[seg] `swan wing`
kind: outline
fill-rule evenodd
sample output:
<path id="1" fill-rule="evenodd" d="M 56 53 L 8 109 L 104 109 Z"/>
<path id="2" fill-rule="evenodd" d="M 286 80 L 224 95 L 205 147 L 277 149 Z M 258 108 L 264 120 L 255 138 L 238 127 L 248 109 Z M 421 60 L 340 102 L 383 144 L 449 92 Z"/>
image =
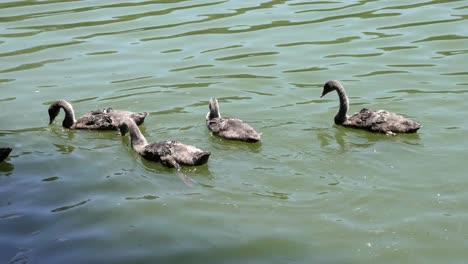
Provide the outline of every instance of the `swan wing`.
<path id="1" fill-rule="evenodd" d="M 399 133 L 409 133 L 417 131 L 420 127 L 420 124 L 401 115 L 391 112 L 384 110 L 375 110 L 364 108 L 359 112 L 353 115 L 348 118 L 345 125 L 361 128 L 372 131 L 384 133 L 390 133 L 388 132 Z"/>
<path id="2" fill-rule="evenodd" d="M 213 133 L 217 134 L 222 137 L 229 139 L 234 139 L 248 141 L 256 141 L 260 140 L 260 134 L 253 128 L 248 124 L 239 119 L 235 118 L 227 118 L 223 119 L 218 118 L 208 121 L 208 126 Z"/>

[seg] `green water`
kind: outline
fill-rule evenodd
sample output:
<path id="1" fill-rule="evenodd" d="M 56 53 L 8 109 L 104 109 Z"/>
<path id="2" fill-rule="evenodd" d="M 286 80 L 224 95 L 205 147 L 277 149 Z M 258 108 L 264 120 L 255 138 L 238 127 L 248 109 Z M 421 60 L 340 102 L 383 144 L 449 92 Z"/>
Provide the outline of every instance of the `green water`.
<path id="1" fill-rule="evenodd" d="M 0 145 L 14 147 L 10 157 L 0 164 L 0 263 L 466 263 L 468 259 L 467 129 L 466 104 L 468 97 L 467 1 L 127 1 L 31 1 L 0 2 Z M 173 139 L 213 152 L 207 166 L 183 167 L 183 172 L 198 182 L 193 188 L 185 186 L 172 170 L 144 160 L 129 147 L 129 139 L 120 137 L 117 132 L 71 131 L 61 127 L 61 120 L 48 127 L 47 105 L 58 99 L 66 99 L 73 103 L 77 115 L 102 107 L 151 112 L 141 130 L 150 142 Z M 390 136 L 339 127 L 332 123 L 339 104 L 335 93 L 320 99 L 322 85 L 328 79 L 339 79 L 344 85 L 350 98 L 350 112 L 357 112 L 363 107 L 383 109 L 405 114 L 424 126 L 417 134 Z M 209 135 L 204 123 L 209 97 L 219 97 L 222 115 L 242 118 L 263 134 L 261 145 L 227 141 Z"/>

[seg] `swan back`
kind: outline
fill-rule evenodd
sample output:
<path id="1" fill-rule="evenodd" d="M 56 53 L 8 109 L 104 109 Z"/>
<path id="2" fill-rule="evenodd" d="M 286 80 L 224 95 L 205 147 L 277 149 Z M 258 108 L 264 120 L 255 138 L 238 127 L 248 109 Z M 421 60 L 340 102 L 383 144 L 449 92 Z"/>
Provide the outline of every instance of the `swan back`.
<path id="1" fill-rule="evenodd" d="M 154 161 L 159 162 L 167 160 L 174 160 L 178 164 L 191 166 L 195 166 L 204 164 L 208 162 L 209 157 L 211 153 L 200 149 L 191 145 L 187 145 L 177 141 L 162 141 L 147 145 L 142 156 L 147 159 Z M 169 163 L 162 163 L 167 166 L 172 167 L 174 166 Z"/>
<path id="2" fill-rule="evenodd" d="M 401 115 L 383 110 L 375 110 L 364 108 L 359 112 L 349 117 L 343 125 L 348 126 L 365 129 L 370 131 L 384 133 L 413 133 L 420 129 L 421 125 L 417 122 L 407 118 Z"/>

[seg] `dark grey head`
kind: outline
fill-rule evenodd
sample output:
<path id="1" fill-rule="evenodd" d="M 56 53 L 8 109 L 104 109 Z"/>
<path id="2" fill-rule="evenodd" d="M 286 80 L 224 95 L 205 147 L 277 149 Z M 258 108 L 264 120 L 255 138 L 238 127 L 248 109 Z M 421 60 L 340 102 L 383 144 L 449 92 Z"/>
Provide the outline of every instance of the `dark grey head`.
<path id="1" fill-rule="evenodd" d="M 56 103 L 55 103 L 51 105 L 50 106 L 48 110 L 49 118 L 50 120 L 49 125 L 52 124 L 55 119 L 58 115 L 60 111 L 60 106 Z"/>
<path id="2" fill-rule="evenodd" d="M 49 125 L 53 122 L 59 113 L 60 112 L 60 108 L 64 109 L 65 113 L 65 117 L 62 123 L 63 127 L 68 128 L 69 128 L 76 122 L 72 105 L 68 102 L 65 100 L 59 100 L 50 105 L 49 109 L 48 110 L 50 121 L 49 120 Z"/>
<path id="3" fill-rule="evenodd" d="M 343 87 L 339 81 L 335 80 L 330 80 L 326 82 L 323 88 L 323 91 L 321 97 L 325 96 L 328 93 L 332 91 L 334 91 L 340 88 L 344 88 Z"/>
<path id="4" fill-rule="evenodd" d="M 131 114 L 131 118 L 133 119 L 138 126 L 142 124 L 143 124 L 143 123 L 145 119 L 148 115 L 148 113 L 146 112 L 141 112 L 139 113 L 135 113 Z"/>

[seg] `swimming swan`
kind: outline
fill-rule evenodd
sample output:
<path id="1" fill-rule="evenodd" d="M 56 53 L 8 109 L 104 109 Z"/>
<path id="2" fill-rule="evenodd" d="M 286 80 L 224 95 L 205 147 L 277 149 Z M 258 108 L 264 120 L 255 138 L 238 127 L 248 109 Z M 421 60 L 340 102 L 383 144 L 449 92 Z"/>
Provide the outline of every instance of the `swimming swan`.
<path id="1" fill-rule="evenodd" d="M 158 162 L 167 167 L 175 167 L 178 173 L 178 175 L 186 184 L 190 185 L 191 179 L 180 173 L 180 165 L 197 166 L 207 163 L 211 153 L 197 148 L 193 146 L 184 144 L 177 141 L 162 141 L 154 143 L 148 143 L 135 122 L 131 119 L 128 119 L 121 123 L 119 127 L 121 135 L 123 136 L 128 132 L 130 133 L 131 145 L 136 152 L 144 158 L 150 161 Z"/>
<path id="2" fill-rule="evenodd" d="M 374 110 L 363 108 L 361 111 L 350 116 L 347 115 L 349 104 L 344 88 L 338 80 L 330 80 L 325 83 L 321 97 L 332 91 L 336 91 L 338 95 L 340 103 L 339 110 L 334 118 L 335 124 L 350 127 L 363 129 L 374 132 L 387 133 L 385 134 L 393 135 L 396 133 L 414 133 L 422 126 L 417 122 L 409 119 L 397 114 L 383 110 Z"/>
<path id="3" fill-rule="evenodd" d="M 206 124 L 209 130 L 214 134 L 224 138 L 229 139 L 240 140 L 248 142 L 255 142 L 260 141 L 260 134 L 257 132 L 249 125 L 245 123 L 241 120 L 236 118 L 222 118 L 219 111 L 219 106 L 218 102 L 216 98 L 211 98 L 209 103 L 209 107 L 210 111 L 206 114 Z"/>
<path id="4" fill-rule="evenodd" d="M 50 105 L 48 111 L 50 119 L 49 126 L 55 119 L 62 108 L 65 113 L 65 117 L 62 123 L 63 127 L 71 129 L 85 129 L 108 130 L 117 129 L 119 124 L 124 120 L 128 118 L 133 119 L 138 126 L 143 123 L 148 114 L 147 112 L 138 113 L 126 111 L 116 110 L 109 108 L 101 109 L 89 112 L 84 115 L 77 120 L 76 120 L 73 108 L 71 104 L 64 100 L 60 100 Z"/>

